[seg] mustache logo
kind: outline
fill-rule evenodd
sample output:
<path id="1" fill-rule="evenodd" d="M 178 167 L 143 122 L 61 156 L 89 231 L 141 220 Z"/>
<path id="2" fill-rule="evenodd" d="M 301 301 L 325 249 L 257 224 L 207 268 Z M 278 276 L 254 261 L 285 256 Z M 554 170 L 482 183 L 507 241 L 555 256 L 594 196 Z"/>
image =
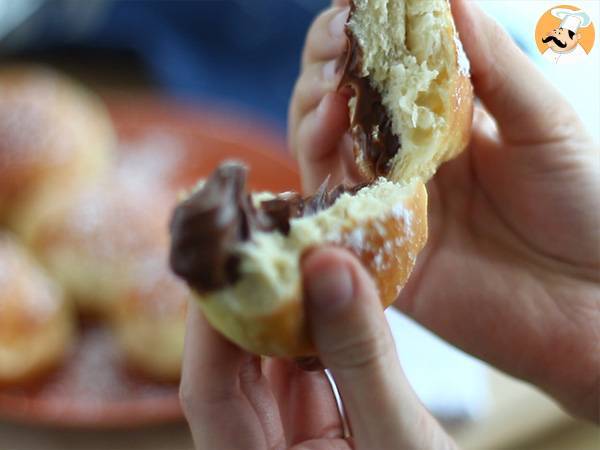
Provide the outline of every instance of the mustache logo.
<path id="1" fill-rule="evenodd" d="M 564 48 L 568 45 L 557 38 L 554 36 L 549 36 L 545 38 L 542 38 L 542 42 L 545 43 L 549 43 L 547 42 L 553 41 L 557 46 L 561 48 Z"/>

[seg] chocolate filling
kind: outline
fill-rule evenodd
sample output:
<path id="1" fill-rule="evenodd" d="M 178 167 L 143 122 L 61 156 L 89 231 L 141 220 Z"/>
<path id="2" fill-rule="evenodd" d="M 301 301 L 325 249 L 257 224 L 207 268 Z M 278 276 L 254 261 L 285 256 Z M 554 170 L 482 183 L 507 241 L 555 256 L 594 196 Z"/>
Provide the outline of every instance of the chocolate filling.
<path id="1" fill-rule="evenodd" d="M 400 139 L 392 132 L 392 122 L 386 109 L 382 102 L 382 98 L 379 92 L 371 85 L 369 77 L 362 77 L 363 54 L 361 48 L 349 27 L 346 24 L 346 33 L 348 40 L 348 47 L 344 67 L 344 73 L 339 87 L 349 86 L 353 89 L 356 99 L 353 117 L 351 119 L 351 130 L 356 150 L 361 153 L 370 170 L 376 177 L 388 175 L 391 168 L 391 162 L 394 157 L 401 147 Z"/>
<path id="2" fill-rule="evenodd" d="M 239 257 L 235 252 L 235 247 L 240 243 L 250 240 L 254 232 L 261 231 L 269 232 L 276 231 L 286 235 L 290 232 L 290 219 L 310 216 L 328 208 L 344 193 L 354 194 L 367 185 L 366 183 L 350 188 L 340 185 L 328 192 L 326 180 L 314 195 L 304 198 L 296 193 L 285 193 L 261 202 L 258 208 L 253 205 L 250 195 L 246 191 L 247 168 L 237 163 L 227 163 L 220 166 L 200 189 L 176 207 L 170 226 L 171 238 L 170 264 L 174 272 L 186 280 L 189 285 L 200 293 L 214 291 L 236 282 L 239 278 Z"/>

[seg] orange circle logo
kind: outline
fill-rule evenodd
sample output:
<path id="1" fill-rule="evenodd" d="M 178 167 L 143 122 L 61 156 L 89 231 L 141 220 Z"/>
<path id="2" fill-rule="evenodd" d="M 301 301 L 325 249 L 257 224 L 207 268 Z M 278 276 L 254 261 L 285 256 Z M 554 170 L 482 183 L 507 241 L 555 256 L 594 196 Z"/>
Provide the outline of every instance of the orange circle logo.
<path id="1" fill-rule="evenodd" d="M 547 61 L 556 64 L 568 64 L 585 60 L 593 47 L 595 39 L 595 28 L 590 16 L 582 9 L 568 5 L 558 5 L 545 12 L 538 21 L 535 32 L 535 41 L 539 51 Z"/>

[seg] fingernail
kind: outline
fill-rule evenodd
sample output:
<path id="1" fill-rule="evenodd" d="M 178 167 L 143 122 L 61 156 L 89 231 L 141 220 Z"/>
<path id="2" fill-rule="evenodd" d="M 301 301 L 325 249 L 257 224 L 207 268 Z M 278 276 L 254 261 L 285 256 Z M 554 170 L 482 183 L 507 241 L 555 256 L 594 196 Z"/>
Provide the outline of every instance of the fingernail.
<path id="1" fill-rule="evenodd" d="M 327 267 L 320 271 L 314 273 L 308 278 L 306 287 L 307 299 L 310 307 L 317 311 L 319 315 L 329 316 L 334 315 L 348 305 L 352 300 L 354 292 L 353 278 L 349 268 L 343 265 L 333 267 Z"/>
<path id="2" fill-rule="evenodd" d="M 337 64 L 335 60 L 331 60 L 324 64 L 322 70 L 322 75 L 324 80 L 328 82 L 329 82 L 333 81 L 336 77 L 337 73 L 336 68 Z"/>
<path id="3" fill-rule="evenodd" d="M 347 21 L 350 9 L 349 7 L 345 7 L 338 13 L 334 16 L 330 22 L 329 26 L 329 30 L 330 34 L 333 38 L 338 39 L 344 37 L 344 29 L 346 21 Z"/>

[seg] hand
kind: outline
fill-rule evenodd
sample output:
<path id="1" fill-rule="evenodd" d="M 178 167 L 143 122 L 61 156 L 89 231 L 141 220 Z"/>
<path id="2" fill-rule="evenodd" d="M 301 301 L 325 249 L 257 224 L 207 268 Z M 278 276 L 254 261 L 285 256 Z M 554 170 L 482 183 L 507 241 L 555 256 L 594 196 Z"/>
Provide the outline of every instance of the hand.
<path id="1" fill-rule="evenodd" d="M 344 436 L 343 426 L 332 391 L 323 371 L 308 372 L 299 368 L 294 362 L 277 359 L 261 359 L 245 352 L 227 341 L 209 326 L 194 303 L 189 307 L 181 392 L 182 404 L 197 448 L 215 450 L 289 449 L 294 450 L 351 450 L 432 448 L 439 449 L 454 448 L 454 444 L 420 403 L 405 378 L 398 361 L 393 341 L 373 284 L 368 274 L 351 254 L 339 249 L 320 249 L 308 254 L 303 261 L 306 311 L 312 337 L 322 361 L 331 371 L 345 404 L 345 410 L 352 427 L 352 438 Z"/>
<path id="2" fill-rule="evenodd" d="M 453 13 L 471 64 L 474 89 L 485 107 L 475 111 L 471 144 L 460 157 L 442 166 L 428 185 L 430 201 L 430 238 L 409 281 L 395 305 L 450 342 L 513 375 L 532 382 L 556 398 L 569 412 L 599 421 L 600 274 L 600 211 L 597 197 L 600 190 L 600 152 L 582 126 L 576 113 L 494 21 L 483 14 L 475 5 L 464 0 L 452 0 Z M 327 11 L 316 20 L 308 36 L 303 61 L 303 71 L 297 83 L 290 109 L 290 144 L 297 154 L 306 191 L 313 191 L 328 173 L 334 174 L 337 183 L 354 175 L 348 163 L 350 151 L 346 98 L 334 92 L 340 73 L 329 79 L 331 63 L 344 52 L 343 40 L 326 36 L 330 27 L 340 26 L 331 20 L 341 8 Z"/>

